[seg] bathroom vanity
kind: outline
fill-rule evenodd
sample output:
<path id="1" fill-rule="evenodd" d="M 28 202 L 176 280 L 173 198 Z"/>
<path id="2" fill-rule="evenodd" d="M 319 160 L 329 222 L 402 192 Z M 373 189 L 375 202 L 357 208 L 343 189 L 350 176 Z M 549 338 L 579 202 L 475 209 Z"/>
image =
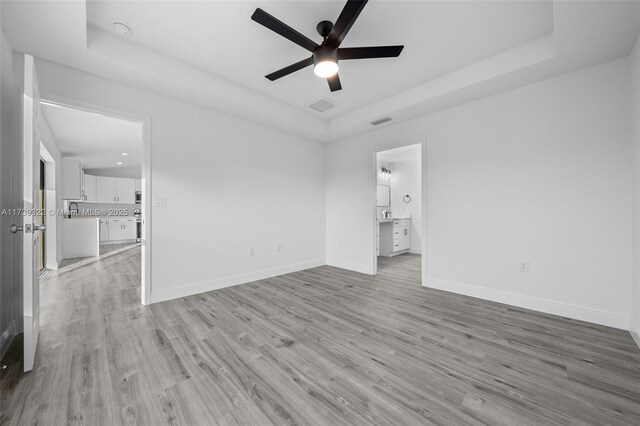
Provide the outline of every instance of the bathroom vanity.
<path id="1" fill-rule="evenodd" d="M 411 234 L 411 218 L 383 218 L 378 220 L 378 255 L 390 257 L 409 252 L 411 244 L 410 236 Z"/>

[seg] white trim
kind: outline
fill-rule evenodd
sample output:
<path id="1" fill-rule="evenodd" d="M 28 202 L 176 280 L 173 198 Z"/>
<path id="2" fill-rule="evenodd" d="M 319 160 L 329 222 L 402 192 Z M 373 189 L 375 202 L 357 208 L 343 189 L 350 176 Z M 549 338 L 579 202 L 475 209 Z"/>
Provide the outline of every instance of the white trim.
<path id="1" fill-rule="evenodd" d="M 137 239 L 127 239 L 125 240 L 117 240 L 101 241 L 99 244 L 100 246 L 105 245 L 109 245 L 128 244 L 133 244 L 137 243 Z"/>
<path id="2" fill-rule="evenodd" d="M 421 188 L 422 204 L 421 208 L 422 212 L 422 246 L 420 254 L 426 253 L 427 225 L 427 217 L 426 168 L 427 164 L 426 151 L 426 136 L 422 135 L 404 139 L 375 147 L 373 153 L 373 165 L 370 180 L 370 203 L 373 207 L 372 236 L 373 234 L 372 266 L 365 269 L 361 267 L 357 269 L 351 266 L 346 262 L 337 261 L 337 263 L 346 265 L 347 266 L 330 265 L 368 274 L 377 275 L 377 259 L 378 255 L 377 250 L 376 232 L 377 224 L 377 176 L 378 172 L 377 167 L 377 154 L 384 151 L 414 145 L 420 145 L 421 149 Z M 426 255 L 421 258 L 421 277 L 422 285 L 425 285 L 427 278 L 427 266 Z"/>
<path id="3" fill-rule="evenodd" d="M 223 288 L 252 282 L 290 273 L 300 271 L 325 265 L 325 259 L 317 259 L 304 262 L 256 271 L 217 279 L 209 281 L 198 282 L 164 290 L 156 290 L 151 293 L 151 303 L 156 303 L 206 292 Z"/>
<path id="4" fill-rule="evenodd" d="M 339 268 L 361 273 L 369 275 L 375 275 L 371 270 L 371 268 L 367 265 L 350 262 L 345 261 L 336 259 L 326 259 L 326 265 Z"/>
<path id="5" fill-rule="evenodd" d="M 151 303 L 152 282 L 152 239 L 151 228 L 152 206 L 150 199 L 152 195 L 152 145 L 151 134 L 152 120 L 151 116 L 128 111 L 120 110 L 105 106 L 49 93 L 41 93 L 41 101 L 93 112 L 118 118 L 141 122 L 143 127 L 142 158 L 142 179 L 143 183 L 142 192 L 142 236 L 141 281 L 140 292 L 141 304 L 147 305 Z"/>
<path id="6" fill-rule="evenodd" d="M 629 317 L 611 312 L 559 302 L 498 290 L 462 283 L 443 280 L 428 276 L 427 287 L 482 299 L 546 313 L 621 329 L 628 330 L 629 326 Z"/>
<path id="7" fill-rule="evenodd" d="M 640 348 L 640 334 L 637 332 L 631 329 L 629 331 L 632 337 L 639 348 Z"/>
<path id="8" fill-rule="evenodd" d="M 420 248 L 410 248 L 408 251 L 408 253 L 412 254 L 416 254 L 421 255 L 422 253 L 422 249 Z"/>

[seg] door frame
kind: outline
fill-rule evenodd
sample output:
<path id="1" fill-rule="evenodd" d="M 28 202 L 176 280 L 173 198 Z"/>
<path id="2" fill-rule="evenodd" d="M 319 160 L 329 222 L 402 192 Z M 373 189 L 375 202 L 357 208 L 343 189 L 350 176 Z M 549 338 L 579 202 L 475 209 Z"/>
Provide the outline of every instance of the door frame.
<path id="1" fill-rule="evenodd" d="M 40 302 L 39 297 L 40 273 L 35 261 L 35 233 L 44 231 L 35 229 L 36 224 L 34 210 L 40 208 L 36 188 L 40 170 L 40 124 L 37 120 L 41 119 L 40 104 L 40 94 L 34 57 L 27 54 L 15 54 L 14 74 L 17 79 L 19 96 L 16 120 L 20 134 L 22 157 L 22 164 L 20 182 L 22 197 L 22 262 L 21 266 L 22 274 L 22 331 L 24 335 L 23 348 L 23 371 L 27 372 L 33 369 L 37 351 L 40 323 Z"/>
<path id="2" fill-rule="evenodd" d="M 427 195 L 426 164 L 427 156 L 425 135 L 413 138 L 400 140 L 377 146 L 373 150 L 371 159 L 370 190 L 371 210 L 372 214 L 370 217 L 371 222 L 372 250 L 371 254 L 373 262 L 372 275 L 377 275 L 377 253 L 376 249 L 377 245 L 376 237 L 377 217 L 377 177 L 378 173 L 377 166 L 377 154 L 381 152 L 412 145 L 421 145 L 421 209 L 422 213 L 421 224 L 421 282 L 422 286 L 427 286 Z"/>
<path id="3" fill-rule="evenodd" d="M 58 165 L 53 157 L 41 139 L 40 144 L 40 157 L 45 163 L 45 204 L 48 211 L 56 210 L 62 207 L 57 204 L 57 194 L 58 189 L 56 186 L 56 172 Z M 47 235 L 45 239 L 45 268 L 48 270 L 54 270 L 58 269 L 58 252 L 57 248 L 58 230 L 58 215 L 47 217 Z"/>
<path id="4" fill-rule="evenodd" d="M 142 215 L 141 247 L 142 251 L 141 266 L 141 281 L 140 296 L 141 304 L 146 305 L 151 304 L 152 238 L 151 228 L 152 204 L 150 197 L 152 193 L 151 132 L 151 116 L 121 110 L 49 93 L 41 92 L 41 100 L 51 104 L 83 110 L 141 123 L 143 127 L 142 156 L 142 201 L 141 205 Z"/>

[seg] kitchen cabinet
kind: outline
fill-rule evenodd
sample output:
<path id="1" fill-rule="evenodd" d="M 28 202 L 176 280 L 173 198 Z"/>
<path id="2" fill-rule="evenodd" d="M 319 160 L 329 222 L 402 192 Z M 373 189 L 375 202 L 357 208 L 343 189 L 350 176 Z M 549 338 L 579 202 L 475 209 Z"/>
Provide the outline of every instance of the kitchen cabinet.
<path id="1" fill-rule="evenodd" d="M 96 183 L 97 191 L 96 191 L 98 203 L 116 203 L 117 195 L 117 178 L 113 177 L 97 176 L 96 179 Z"/>
<path id="2" fill-rule="evenodd" d="M 121 219 L 108 219 L 108 240 L 111 241 L 132 240 L 136 239 L 136 218 L 123 218 Z"/>
<path id="3" fill-rule="evenodd" d="M 411 223 L 410 219 L 394 219 L 389 221 L 382 221 L 378 224 L 380 229 L 379 234 L 380 245 L 379 254 L 382 256 L 389 256 L 389 257 L 408 252 L 410 245 L 410 235 Z"/>
<path id="4" fill-rule="evenodd" d="M 61 162 L 61 186 L 62 198 L 66 200 L 72 200 L 81 201 L 83 197 L 82 188 L 82 173 L 83 173 L 80 161 L 67 158 L 63 158 Z"/>
<path id="5" fill-rule="evenodd" d="M 116 178 L 117 184 L 117 203 L 124 204 L 135 204 L 135 180 L 128 178 Z"/>
<path id="6" fill-rule="evenodd" d="M 90 203 L 97 203 L 97 181 L 96 176 L 89 175 L 85 174 L 84 177 L 84 194 L 85 202 Z"/>
<path id="7" fill-rule="evenodd" d="M 135 240 L 137 236 L 137 224 L 135 219 L 131 220 L 129 220 L 124 223 L 123 224 L 123 239 L 126 240 Z"/>
<path id="8" fill-rule="evenodd" d="M 97 176 L 96 179 L 97 196 L 96 198 L 98 203 L 123 204 L 135 204 L 135 180 L 127 178 L 119 178 L 113 177 Z"/>
<path id="9" fill-rule="evenodd" d="M 62 230 L 61 234 L 62 252 L 62 258 L 65 259 L 83 257 L 91 257 L 99 255 L 99 219 L 87 217 L 75 217 L 73 218 L 66 218 L 62 219 Z"/>

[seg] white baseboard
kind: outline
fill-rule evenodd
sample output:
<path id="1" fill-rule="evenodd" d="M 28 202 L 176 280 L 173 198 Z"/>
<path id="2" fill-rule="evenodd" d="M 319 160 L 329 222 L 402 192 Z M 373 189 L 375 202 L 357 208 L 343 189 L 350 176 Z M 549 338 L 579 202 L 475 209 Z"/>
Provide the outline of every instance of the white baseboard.
<path id="1" fill-rule="evenodd" d="M 327 259 L 326 264 L 330 266 L 348 270 L 365 274 L 372 275 L 372 271 L 370 266 L 334 259 Z"/>
<path id="2" fill-rule="evenodd" d="M 156 303 L 206 292 L 232 286 L 249 283 L 255 281 L 325 265 L 325 259 L 318 259 L 309 261 L 278 267 L 261 270 L 249 273 L 236 275 L 212 280 L 189 284 L 169 289 L 161 290 L 153 290 L 153 285 L 150 298 L 151 303 Z"/>
<path id="3" fill-rule="evenodd" d="M 546 313 L 612 327 L 625 330 L 629 330 L 629 317 L 610 312 L 584 307 L 508 292 L 462 283 L 443 280 L 431 277 L 427 277 L 427 287 L 501 303 Z"/>
<path id="4" fill-rule="evenodd" d="M 129 239 L 127 240 L 121 240 L 105 241 L 101 241 L 100 240 L 99 245 L 109 245 L 126 244 L 133 243 L 137 242 L 136 239 Z"/>
<path id="5" fill-rule="evenodd" d="M 421 248 L 410 248 L 409 251 L 410 254 L 416 254 L 421 255 L 422 253 L 422 252 Z"/>

